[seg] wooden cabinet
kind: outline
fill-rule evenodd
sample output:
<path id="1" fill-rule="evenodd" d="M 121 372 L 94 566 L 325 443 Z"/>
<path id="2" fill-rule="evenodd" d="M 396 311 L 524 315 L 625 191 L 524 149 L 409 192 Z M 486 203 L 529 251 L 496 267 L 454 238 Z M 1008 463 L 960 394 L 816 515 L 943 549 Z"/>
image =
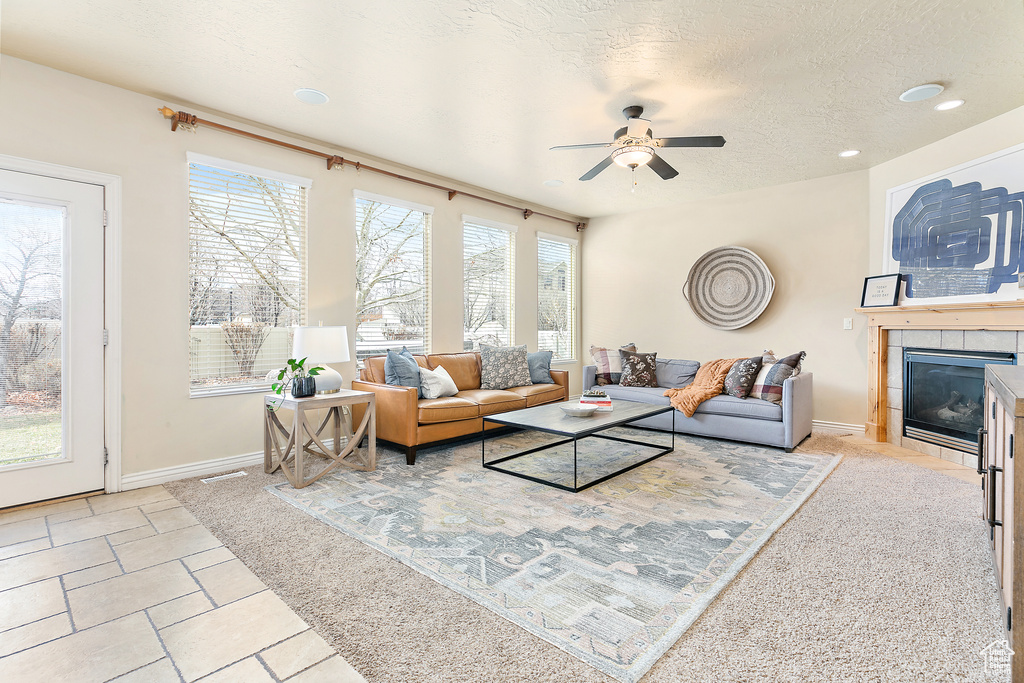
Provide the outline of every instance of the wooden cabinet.
<path id="1" fill-rule="evenodd" d="M 978 468 L 983 477 L 984 506 L 983 512 L 988 523 L 997 580 L 1003 600 L 1003 624 L 1010 646 L 1015 652 L 1012 665 L 1013 681 L 1024 682 L 1024 623 L 1017 623 L 1024 618 L 1024 503 L 1024 465 L 1016 467 L 1024 453 L 1024 366 L 986 366 L 986 432 L 981 448 Z"/>

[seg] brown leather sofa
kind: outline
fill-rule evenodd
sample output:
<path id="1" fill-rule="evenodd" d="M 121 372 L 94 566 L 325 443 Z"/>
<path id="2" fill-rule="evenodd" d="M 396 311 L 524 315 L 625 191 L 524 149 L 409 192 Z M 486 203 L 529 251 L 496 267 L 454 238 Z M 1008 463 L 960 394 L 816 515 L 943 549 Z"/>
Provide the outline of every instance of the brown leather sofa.
<path id="1" fill-rule="evenodd" d="M 352 390 L 374 391 L 376 395 L 377 438 L 405 450 L 408 465 L 414 464 L 418 448 L 438 445 L 449 440 L 481 432 L 483 425 L 483 416 L 564 400 L 568 397 L 568 371 L 550 370 L 554 384 L 536 384 L 502 390 L 481 390 L 481 363 L 479 352 L 463 352 L 451 354 L 414 355 L 419 366 L 433 369 L 442 364 L 460 390 L 455 396 L 435 399 L 418 399 L 416 387 L 397 386 L 385 384 L 384 363 L 386 356 L 377 356 L 366 359 L 359 379 L 352 382 Z"/>

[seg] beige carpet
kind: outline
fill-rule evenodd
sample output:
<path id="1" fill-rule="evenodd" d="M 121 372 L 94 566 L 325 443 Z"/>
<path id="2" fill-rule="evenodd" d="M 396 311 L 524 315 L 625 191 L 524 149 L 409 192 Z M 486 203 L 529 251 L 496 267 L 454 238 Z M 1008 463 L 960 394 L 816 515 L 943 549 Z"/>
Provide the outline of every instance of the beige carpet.
<path id="1" fill-rule="evenodd" d="M 974 485 L 861 449 L 838 437 L 816 435 L 804 443 L 801 451 L 846 454 L 844 462 L 644 678 L 643 682 L 718 681 L 983 681 L 985 677 L 980 650 L 1001 636 L 999 600 L 986 544 L 987 528 L 979 516 L 980 493 Z M 221 540 L 372 683 L 428 681 L 608 682 L 611 678 L 434 581 L 311 518 L 262 489 L 284 477 L 248 467 L 249 476 L 208 484 L 188 479 L 165 486 Z M 381 448 L 381 458 L 400 458 L 399 453 Z"/>

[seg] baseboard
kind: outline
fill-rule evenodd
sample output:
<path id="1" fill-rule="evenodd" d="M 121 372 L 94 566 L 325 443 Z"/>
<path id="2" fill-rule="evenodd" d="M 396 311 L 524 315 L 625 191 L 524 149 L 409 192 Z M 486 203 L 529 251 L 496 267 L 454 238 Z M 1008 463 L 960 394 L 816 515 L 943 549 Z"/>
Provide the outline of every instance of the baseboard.
<path id="1" fill-rule="evenodd" d="M 180 479 L 213 474 L 255 465 L 262 465 L 265 453 L 261 452 L 244 454 L 186 464 L 178 466 L 157 469 L 121 476 L 121 491 L 156 485 Z"/>
<path id="2" fill-rule="evenodd" d="M 840 433 L 851 433 L 859 435 L 864 433 L 864 424 L 851 424 L 818 420 L 812 420 L 812 431 Z"/>

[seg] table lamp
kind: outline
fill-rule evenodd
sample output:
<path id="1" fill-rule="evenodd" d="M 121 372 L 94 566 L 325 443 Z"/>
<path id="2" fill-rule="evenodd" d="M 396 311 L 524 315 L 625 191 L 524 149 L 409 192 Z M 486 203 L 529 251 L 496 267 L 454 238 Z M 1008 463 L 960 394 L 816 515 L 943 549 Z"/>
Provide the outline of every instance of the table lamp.
<path id="1" fill-rule="evenodd" d="M 315 378 L 317 393 L 322 394 L 336 393 L 341 389 L 343 380 L 341 374 L 324 364 L 346 362 L 350 361 L 347 331 L 347 326 L 319 326 L 317 327 L 299 327 L 295 329 L 292 353 L 292 357 L 298 360 L 307 358 L 305 365 L 307 369 L 321 365 L 324 369 Z"/>

